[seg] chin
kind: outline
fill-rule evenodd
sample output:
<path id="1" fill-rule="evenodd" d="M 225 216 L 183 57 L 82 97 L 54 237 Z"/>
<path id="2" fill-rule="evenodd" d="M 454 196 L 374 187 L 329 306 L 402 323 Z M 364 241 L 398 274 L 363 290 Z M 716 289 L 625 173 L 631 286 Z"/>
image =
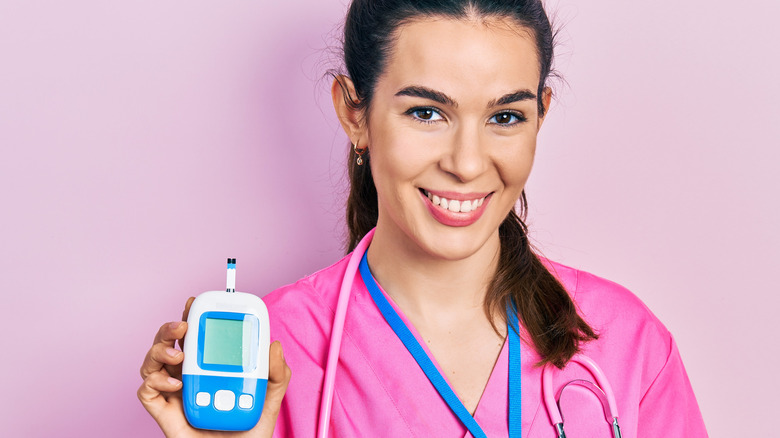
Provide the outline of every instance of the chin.
<path id="1" fill-rule="evenodd" d="M 457 261 L 466 259 L 483 250 L 487 244 L 489 239 L 479 236 L 479 233 L 469 232 L 464 232 L 465 228 L 450 228 L 450 232 L 429 234 L 427 239 L 426 237 L 417 242 L 422 251 L 426 252 L 432 257 L 448 261 Z"/>

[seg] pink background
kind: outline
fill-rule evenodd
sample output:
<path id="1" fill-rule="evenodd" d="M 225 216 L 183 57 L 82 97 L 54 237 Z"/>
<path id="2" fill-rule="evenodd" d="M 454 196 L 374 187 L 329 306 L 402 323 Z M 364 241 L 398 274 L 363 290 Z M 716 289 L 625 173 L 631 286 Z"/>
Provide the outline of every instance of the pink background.
<path id="1" fill-rule="evenodd" d="M 225 257 L 238 257 L 238 289 L 262 295 L 336 260 L 341 255 L 345 140 L 333 114 L 324 72 L 336 62 L 326 46 L 334 45 L 347 0 L 125 2 L 4 0 L 0 5 L 0 197 L 3 206 L 0 239 L 0 278 L 2 282 L 0 435 L 9 436 L 160 436 L 136 398 L 139 365 L 159 325 L 178 318 L 187 296 L 223 287 Z M 547 256 L 622 283 L 639 295 L 675 335 L 712 437 L 734 437 L 761 430 L 749 421 L 775 419 L 778 408 L 776 313 L 779 289 L 774 281 L 780 266 L 779 112 L 778 1 L 758 0 L 740 3 L 699 0 L 640 2 L 563 0 L 549 3 L 563 29 L 558 66 L 565 79 L 542 133 L 537 164 L 528 187 L 534 240 Z"/>

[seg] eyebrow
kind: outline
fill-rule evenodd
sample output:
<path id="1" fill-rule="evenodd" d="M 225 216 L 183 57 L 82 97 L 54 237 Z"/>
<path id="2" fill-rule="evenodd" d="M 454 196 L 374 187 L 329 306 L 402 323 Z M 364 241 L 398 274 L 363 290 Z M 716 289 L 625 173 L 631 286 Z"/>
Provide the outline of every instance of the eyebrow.
<path id="1" fill-rule="evenodd" d="M 441 104 L 455 107 L 459 106 L 455 100 L 443 93 L 423 86 L 408 86 L 398 91 L 394 96 L 405 96 L 418 97 L 432 100 Z"/>
<path id="2" fill-rule="evenodd" d="M 529 90 L 526 89 L 522 90 L 518 90 L 514 92 L 506 94 L 498 99 L 496 100 L 492 100 L 488 103 L 488 107 L 492 107 L 497 106 L 510 104 L 510 103 L 528 100 L 534 100 L 538 97 L 534 93 Z"/>
<path id="3" fill-rule="evenodd" d="M 452 98 L 441 92 L 422 86 L 408 86 L 398 91 L 394 96 L 408 96 L 428 99 L 442 104 L 454 107 L 458 106 L 457 102 Z M 492 100 L 488 103 L 488 107 L 492 107 L 509 104 L 515 102 L 530 100 L 534 100 L 537 98 L 536 94 L 526 89 L 522 89 L 504 95 L 497 99 Z"/>

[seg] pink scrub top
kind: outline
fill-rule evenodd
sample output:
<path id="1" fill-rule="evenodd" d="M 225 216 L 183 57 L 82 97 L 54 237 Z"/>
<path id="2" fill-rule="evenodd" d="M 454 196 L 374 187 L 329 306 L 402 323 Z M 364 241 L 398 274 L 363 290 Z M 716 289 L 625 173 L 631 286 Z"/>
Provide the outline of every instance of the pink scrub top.
<path id="1" fill-rule="evenodd" d="M 599 364 L 613 388 L 618 406 L 620 423 L 624 437 L 706 437 L 707 433 L 677 347 L 670 333 L 637 297 L 619 285 L 584 272 L 551 262 L 547 266 L 571 294 L 584 318 L 599 334 L 599 340 L 585 344 L 583 352 Z M 347 313 L 336 379 L 330 430 L 330 437 L 471 437 L 429 381 L 417 363 L 385 321 L 370 296 L 358 272 L 355 278 Z M 346 258 L 293 284 L 281 288 L 264 297 L 271 320 L 271 340 L 281 340 L 292 377 L 281 407 L 274 436 L 315 438 L 329 340 L 339 291 L 348 262 Z M 555 437 L 556 433 L 542 398 L 542 369 L 534 365 L 541 359 L 533 348 L 522 343 L 522 437 Z M 508 350 L 505 342 L 474 414 L 475 418 L 488 437 L 508 437 Z M 567 435 L 571 437 L 611 437 L 611 429 L 595 395 L 568 390 L 561 404 Z M 594 380 L 580 364 L 570 363 L 560 375 L 553 375 L 555 392 L 568 381 L 580 378 Z M 419 335 L 397 307 L 398 312 L 418 339 Z"/>

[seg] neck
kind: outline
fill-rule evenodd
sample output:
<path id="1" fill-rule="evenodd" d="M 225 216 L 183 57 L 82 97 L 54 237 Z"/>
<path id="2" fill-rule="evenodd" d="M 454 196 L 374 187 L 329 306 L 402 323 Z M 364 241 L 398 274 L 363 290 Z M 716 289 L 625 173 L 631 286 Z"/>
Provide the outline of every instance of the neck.
<path id="1" fill-rule="evenodd" d="M 377 281 L 409 318 L 425 323 L 444 324 L 461 320 L 465 317 L 480 318 L 484 315 L 483 306 L 488 287 L 497 267 L 500 245 L 497 231 L 477 252 L 462 259 L 452 260 L 441 258 L 426 252 L 409 240 L 407 236 L 396 236 L 378 228 L 368 251 L 368 260 L 372 273 Z"/>

